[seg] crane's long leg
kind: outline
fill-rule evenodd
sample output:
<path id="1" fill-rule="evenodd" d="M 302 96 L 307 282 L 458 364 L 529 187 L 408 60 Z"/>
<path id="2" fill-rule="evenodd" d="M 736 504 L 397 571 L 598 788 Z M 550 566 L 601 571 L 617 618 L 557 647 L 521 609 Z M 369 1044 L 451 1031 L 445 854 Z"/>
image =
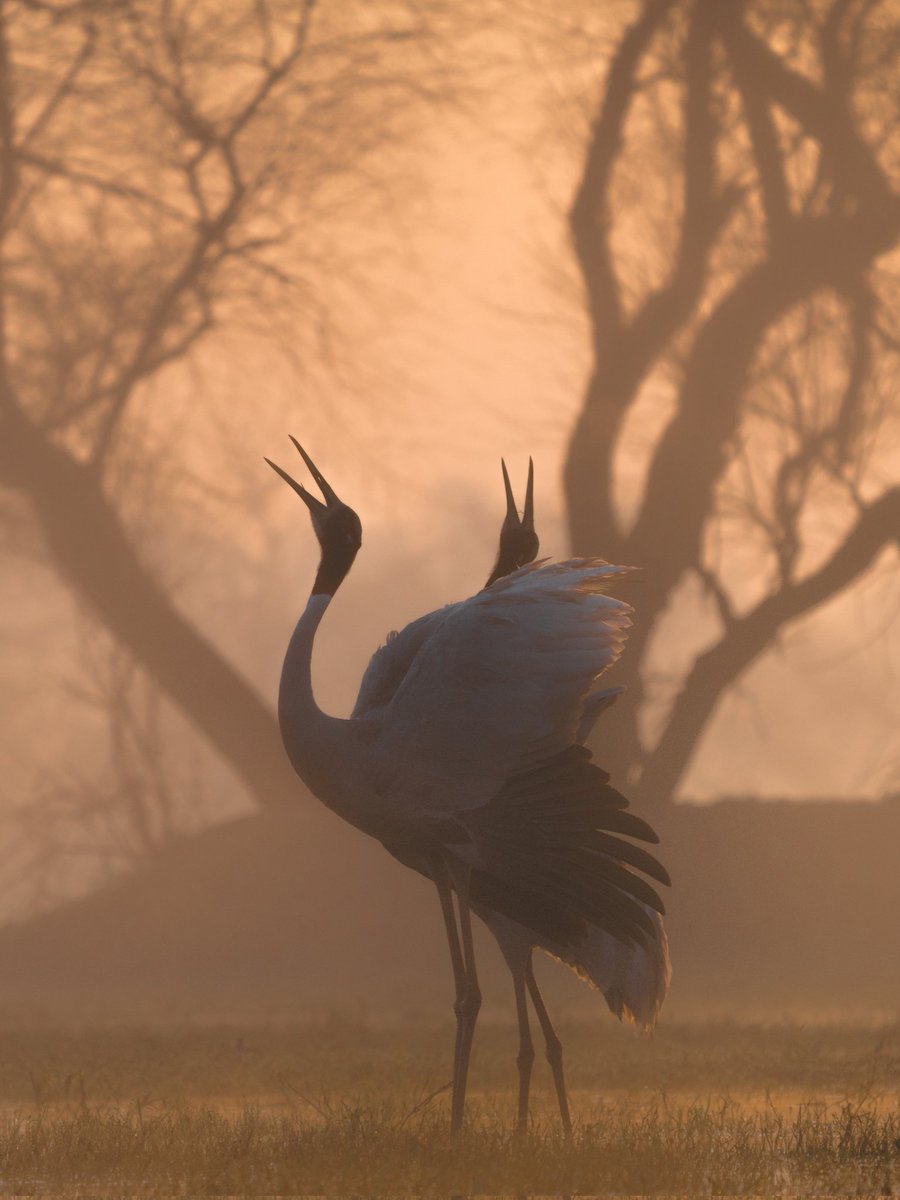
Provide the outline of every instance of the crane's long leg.
<path id="1" fill-rule="evenodd" d="M 465 866 L 448 866 L 457 893 L 465 984 L 461 1001 L 458 1008 L 457 1040 L 454 1067 L 454 1084 L 451 1112 L 451 1129 L 455 1134 L 461 1129 L 463 1117 L 469 1064 L 476 1023 L 482 999 L 477 977 L 472 930 L 471 913 L 468 901 L 470 878 L 470 869 Z"/>
<path id="2" fill-rule="evenodd" d="M 454 1008 L 457 1026 L 455 1043 L 451 1108 L 451 1125 L 453 1133 L 460 1132 L 464 1107 L 469 1055 L 481 998 L 474 970 L 474 956 L 471 950 L 471 924 L 469 919 L 468 938 L 470 949 L 466 955 L 460 941 L 453 904 L 450 874 L 444 862 L 436 863 L 433 877 L 437 888 L 448 941 L 456 993 Z M 471 960 L 475 991 L 470 987 L 467 963 Z M 468 915 L 468 905 L 460 901 L 461 924 L 463 911 Z"/>
<path id="3" fill-rule="evenodd" d="M 529 1022 L 526 990 L 528 973 L 531 969 L 531 947 L 527 948 L 527 956 L 520 960 L 507 959 L 513 979 L 519 1034 L 519 1050 L 517 1060 L 519 1079 L 518 1106 L 516 1132 L 521 1137 L 527 1130 L 530 1084 L 533 1061 L 535 1057 Z"/>
<path id="4" fill-rule="evenodd" d="M 457 1008 L 461 1003 L 465 987 L 465 972 L 463 959 L 453 906 L 452 891 L 442 863 L 435 873 L 435 881 L 446 930 L 456 993 L 455 1004 Z"/>
<path id="5" fill-rule="evenodd" d="M 571 1136 L 572 1128 L 567 1094 L 564 1077 L 562 1050 L 561 1042 L 556 1034 L 534 976 L 532 963 L 529 956 L 525 974 L 525 981 L 541 1027 L 545 1041 L 546 1055 L 552 1071 L 562 1123 L 567 1136 Z"/>

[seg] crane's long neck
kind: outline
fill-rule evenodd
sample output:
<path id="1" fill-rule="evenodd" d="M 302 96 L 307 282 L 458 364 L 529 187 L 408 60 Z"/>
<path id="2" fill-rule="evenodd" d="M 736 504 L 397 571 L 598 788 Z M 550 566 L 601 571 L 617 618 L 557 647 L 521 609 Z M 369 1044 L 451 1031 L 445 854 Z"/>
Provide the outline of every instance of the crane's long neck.
<path id="1" fill-rule="evenodd" d="M 311 670 L 312 653 L 316 631 L 332 598 L 331 594 L 313 591 L 290 640 L 282 670 L 278 703 L 278 715 L 283 742 L 293 767 L 311 790 L 326 803 L 331 802 L 340 790 L 342 756 L 348 748 L 350 722 L 329 716 L 318 707 L 313 694 Z"/>

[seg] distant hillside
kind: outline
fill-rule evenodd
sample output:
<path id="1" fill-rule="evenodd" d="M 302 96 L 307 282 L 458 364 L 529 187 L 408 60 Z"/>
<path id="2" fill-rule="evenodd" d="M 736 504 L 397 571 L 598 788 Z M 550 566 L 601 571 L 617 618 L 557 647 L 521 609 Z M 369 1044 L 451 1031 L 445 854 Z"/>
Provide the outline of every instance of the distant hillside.
<path id="1" fill-rule="evenodd" d="M 11 1011 L 151 1013 L 294 1013 L 336 1007 L 375 1013 L 448 1014 L 451 978 L 432 886 L 395 863 L 377 844 L 348 828 L 319 806 L 308 804 L 298 812 L 245 818 L 173 845 L 144 873 L 23 925 L 0 929 L 0 1005 Z M 677 806 L 660 823 L 661 855 L 673 875 L 669 922 L 675 972 L 672 1011 L 747 1012 L 792 1009 L 898 1011 L 900 1004 L 900 798 L 876 804 L 727 801 L 707 807 Z M 510 1004 L 508 980 L 495 952 L 486 946 L 482 958 L 487 1005 Z M 558 1002 L 590 1003 L 590 993 L 549 962 L 545 975 Z"/>

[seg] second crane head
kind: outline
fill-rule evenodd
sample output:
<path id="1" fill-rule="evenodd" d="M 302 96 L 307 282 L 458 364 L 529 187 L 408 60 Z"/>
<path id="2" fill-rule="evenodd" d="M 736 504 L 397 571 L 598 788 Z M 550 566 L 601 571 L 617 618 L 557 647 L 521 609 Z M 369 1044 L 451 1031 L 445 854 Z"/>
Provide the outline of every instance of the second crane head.
<path id="1" fill-rule="evenodd" d="M 507 502 L 507 512 L 501 530 L 497 562 L 486 586 L 536 559 L 539 548 L 539 541 L 534 525 L 533 474 L 533 462 L 529 457 L 529 467 L 523 516 L 519 516 L 505 462 L 501 459 L 502 470 Z"/>

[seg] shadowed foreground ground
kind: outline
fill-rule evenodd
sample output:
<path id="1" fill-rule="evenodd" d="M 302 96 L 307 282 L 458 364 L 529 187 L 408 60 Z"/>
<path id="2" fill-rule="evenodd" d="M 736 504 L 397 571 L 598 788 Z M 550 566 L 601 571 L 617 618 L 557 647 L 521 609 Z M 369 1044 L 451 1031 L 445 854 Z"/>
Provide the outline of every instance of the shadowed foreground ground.
<path id="1" fill-rule="evenodd" d="M 381 1194 L 515 1193 L 900 1194 L 900 1027 L 665 1025 L 653 1039 L 635 1039 L 608 1021 L 565 1027 L 577 1129 L 573 1145 L 561 1139 L 544 1070 L 537 1072 L 534 1127 L 521 1145 L 512 1138 L 514 1030 L 489 1023 L 481 1030 L 474 1067 L 472 1118 L 461 1147 L 452 1146 L 447 1133 L 446 1092 L 451 1031 L 447 1026 L 377 1027 L 335 1019 L 299 1026 L 59 1030 L 23 1029 L 0 1031 L 0 1190 L 6 1193 Z"/>

